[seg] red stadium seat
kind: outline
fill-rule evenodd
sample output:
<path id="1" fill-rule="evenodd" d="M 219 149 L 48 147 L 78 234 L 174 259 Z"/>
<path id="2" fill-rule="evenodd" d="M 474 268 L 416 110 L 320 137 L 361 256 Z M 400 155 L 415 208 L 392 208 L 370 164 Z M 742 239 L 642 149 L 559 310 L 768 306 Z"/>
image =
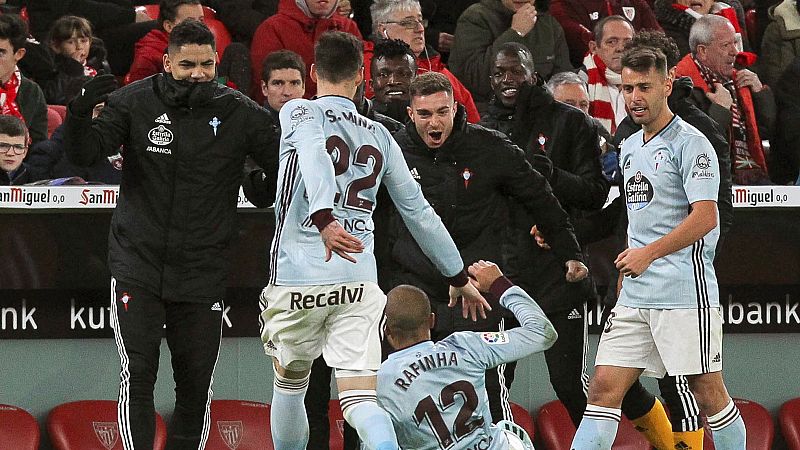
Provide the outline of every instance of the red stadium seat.
<path id="1" fill-rule="evenodd" d="M 274 450 L 270 428 L 270 405 L 264 403 L 236 400 L 213 400 L 211 404 L 211 427 L 205 450 L 226 450 L 230 449 L 245 450 Z"/>
<path id="2" fill-rule="evenodd" d="M 535 428 L 533 419 L 530 414 L 525 408 L 518 404 L 510 402 L 511 409 L 514 420 L 515 423 L 523 428 L 527 432 L 529 437 L 533 442 L 534 438 Z"/>
<path id="3" fill-rule="evenodd" d="M 29 413 L 23 409 L 10 405 L 0 404 L 0 449 L 29 450 L 38 450 L 40 439 L 40 433 L 38 424 L 35 418 Z"/>
<path id="4" fill-rule="evenodd" d="M 59 112 L 54 109 L 52 105 L 48 105 L 47 114 L 47 127 L 48 137 L 51 137 L 55 129 L 63 123 L 63 119 L 59 113 Z"/>
<path id="5" fill-rule="evenodd" d="M 216 45 L 216 51 L 221 59 L 227 46 L 233 41 L 230 33 L 222 22 L 215 19 L 210 19 L 206 18 L 205 22 L 208 27 L 215 37 Z"/>
<path id="6" fill-rule="evenodd" d="M 330 435 L 329 446 L 330 450 L 343 450 L 344 446 L 344 426 L 345 420 L 338 400 L 333 399 L 329 403 L 329 409 L 328 414 L 330 429 Z"/>
<path id="7" fill-rule="evenodd" d="M 734 398 L 734 402 L 739 410 L 744 421 L 747 431 L 746 450 L 771 450 L 774 439 L 774 425 L 773 420 L 768 410 L 758 403 L 749 400 Z M 704 437 L 704 450 L 714 450 L 715 447 L 712 441 L 712 433 L 706 422 Z"/>
<path id="8" fill-rule="evenodd" d="M 779 421 L 782 434 L 787 444 L 789 450 L 800 450 L 800 398 L 795 398 L 784 403 L 781 408 L 779 414 Z"/>
<path id="9" fill-rule="evenodd" d="M 556 400 L 543 405 L 536 416 L 536 427 L 538 431 L 539 441 L 543 443 L 545 450 L 569 450 L 577 428 L 574 426 L 564 405 L 560 401 Z M 613 446 L 614 450 L 650 450 L 650 445 L 643 435 L 636 431 L 633 425 L 627 418 L 623 417 Z"/>
<path id="10" fill-rule="evenodd" d="M 58 405 L 50 411 L 47 421 L 47 428 L 53 448 L 57 450 L 121 450 L 122 448 L 117 421 L 117 402 L 112 400 L 82 400 Z M 164 450 L 167 435 L 165 423 L 160 415 L 156 414 L 156 427 L 153 448 L 157 450 Z"/>

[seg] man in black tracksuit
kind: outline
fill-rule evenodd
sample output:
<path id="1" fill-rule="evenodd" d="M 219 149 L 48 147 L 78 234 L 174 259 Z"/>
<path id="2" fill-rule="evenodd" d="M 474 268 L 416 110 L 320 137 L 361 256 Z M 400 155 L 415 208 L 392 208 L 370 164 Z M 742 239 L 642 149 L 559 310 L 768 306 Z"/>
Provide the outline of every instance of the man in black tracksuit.
<path id="1" fill-rule="evenodd" d="M 594 122 L 580 110 L 554 100 L 551 94 L 537 83 L 529 50 L 517 43 L 506 43 L 499 47 L 495 55 L 491 83 L 494 93 L 488 113 L 483 116 L 482 124 L 501 130 L 522 149 L 528 162 L 548 179 L 554 194 L 573 222 L 587 212 L 601 209 L 608 195 L 609 185 L 601 170 L 598 128 Z M 585 388 L 588 377 L 586 370 L 586 301 L 596 293 L 589 278 L 574 284 L 565 280 L 558 257 L 551 251 L 540 248 L 529 234 L 532 219 L 524 211 L 516 210 L 512 214 L 512 238 L 506 246 L 506 269 L 510 278 L 537 299 L 560 335 L 555 345 L 545 352 L 551 384 L 559 399 L 563 402 L 576 426 L 580 423 L 586 404 Z M 506 367 L 507 379 L 514 367 Z"/>
<path id="2" fill-rule="evenodd" d="M 229 258 L 227 252 L 234 229 L 239 184 L 245 155 L 249 153 L 266 171 L 271 181 L 277 177 L 277 138 L 273 132 L 269 114 L 242 94 L 215 82 L 214 36 L 203 23 L 187 20 L 173 30 L 164 63 L 166 72 L 131 84 L 110 95 L 116 85 L 113 76 L 98 76 L 84 86 L 83 93 L 69 105 L 65 132 L 66 154 L 78 166 L 93 163 L 99 155 L 114 153 L 122 144 L 125 161 L 117 206 L 112 219 L 109 236 L 109 264 L 112 275 L 112 322 L 121 362 L 118 420 L 121 440 L 126 450 L 152 448 L 155 425 L 153 390 L 158 370 L 160 344 L 165 328 L 176 385 L 176 401 L 167 449 L 203 448 L 208 435 L 212 377 L 219 350 Z M 107 105 L 97 119 L 91 120 L 92 108 L 107 98 Z"/>
<path id="3" fill-rule="evenodd" d="M 552 243 L 553 253 L 558 260 L 561 275 L 573 280 L 584 279 L 587 272 L 567 214 L 558 203 L 547 181 L 527 163 L 521 150 L 496 131 L 466 123 L 463 108 L 454 104 L 449 81 L 441 74 L 427 73 L 417 77 L 411 84 L 411 121 L 395 135 L 412 175 L 420 184 L 425 196 L 441 218 L 459 249 L 466 265 L 481 260 L 502 261 L 503 245 L 509 238 L 509 210 L 518 209 L 529 212 L 531 220 L 526 229 L 536 224 Z M 503 325 L 501 308 L 497 307 L 486 318 L 475 323 L 462 318 L 462 313 L 447 307 L 447 284 L 401 224 L 392 251 L 392 262 L 397 266 L 395 284 L 410 284 L 425 290 L 431 300 L 437 319 L 433 334 L 434 339 L 440 339 L 458 330 L 495 331 Z M 507 392 L 503 393 L 498 371 L 489 370 L 486 379 L 493 419 L 498 420 L 508 417 Z"/>

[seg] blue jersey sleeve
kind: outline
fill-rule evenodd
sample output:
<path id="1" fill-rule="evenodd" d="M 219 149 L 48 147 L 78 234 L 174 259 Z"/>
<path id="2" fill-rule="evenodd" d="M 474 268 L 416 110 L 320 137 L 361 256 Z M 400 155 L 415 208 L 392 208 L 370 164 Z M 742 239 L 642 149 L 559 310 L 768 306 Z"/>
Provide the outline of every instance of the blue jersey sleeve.
<path id="1" fill-rule="evenodd" d="M 298 162 L 298 167 L 302 177 L 309 204 L 309 215 L 321 210 L 333 208 L 337 186 L 335 180 L 334 168 L 326 148 L 326 139 L 323 129 L 323 112 L 310 100 L 296 99 L 287 103 L 281 108 L 280 119 L 282 134 L 282 140 L 297 154 Z"/>
<path id="2" fill-rule="evenodd" d="M 708 139 L 701 135 L 691 135 L 686 138 L 680 156 L 679 164 L 684 188 L 689 204 L 699 201 L 708 200 L 717 201 L 720 177 L 720 170 L 716 154 Z"/>
<path id="3" fill-rule="evenodd" d="M 557 333 L 541 308 L 523 289 L 514 286 L 505 291 L 500 300 L 500 304 L 514 313 L 521 326 L 507 331 L 497 332 L 458 332 L 445 339 L 453 339 L 453 346 L 458 346 L 474 360 L 484 364 L 486 369 L 494 367 L 504 363 L 508 363 L 545 350 L 551 347 L 557 338 Z"/>
<path id="4" fill-rule="evenodd" d="M 386 158 L 387 162 L 383 182 L 406 226 L 425 254 L 436 266 L 444 277 L 453 277 L 463 270 L 464 265 L 459 252 L 456 246 L 440 218 L 425 198 L 419 185 L 412 177 L 399 146 L 387 132 L 386 136 L 390 142 Z"/>

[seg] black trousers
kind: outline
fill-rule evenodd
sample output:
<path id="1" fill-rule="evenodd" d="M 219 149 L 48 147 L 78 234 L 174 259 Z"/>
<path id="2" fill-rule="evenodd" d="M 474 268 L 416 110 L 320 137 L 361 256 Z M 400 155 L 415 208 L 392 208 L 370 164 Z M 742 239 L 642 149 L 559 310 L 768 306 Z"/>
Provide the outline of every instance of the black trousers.
<path id="1" fill-rule="evenodd" d="M 155 431 L 155 413 L 153 393 L 158 371 L 160 346 L 165 324 L 167 342 L 170 352 L 176 396 L 174 413 L 169 427 L 168 450 L 195 449 L 208 438 L 212 378 L 220 347 L 222 320 L 224 306 L 222 300 L 216 303 L 188 302 L 183 299 L 164 299 L 142 287 L 112 279 L 111 300 L 112 323 L 121 364 L 118 416 L 120 435 L 124 449 L 152 449 Z"/>
<path id="2" fill-rule="evenodd" d="M 330 387 L 332 368 L 327 365 L 322 355 L 313 362 L 309 383 L 309 387 L 305 399 L 305 404 L 309 425 L 309 441 L 307 445 L 307 449 L 324 450 L 329 450 L 330 428 L 328 409 L 330 398 Z M 344 450 L 357 450 L 359 445 L 359 438 L 356 430 L 345 421 L 343 422 Z M 339 433 L 338 429 L 334 433 Z"/>

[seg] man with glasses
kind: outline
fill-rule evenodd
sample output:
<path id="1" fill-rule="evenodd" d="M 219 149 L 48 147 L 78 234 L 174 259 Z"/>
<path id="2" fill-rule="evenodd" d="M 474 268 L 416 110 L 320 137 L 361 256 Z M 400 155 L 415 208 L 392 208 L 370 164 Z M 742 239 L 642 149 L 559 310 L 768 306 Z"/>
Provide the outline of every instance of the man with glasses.
<path id="1" fill-rule="evenodd" d="M 370 8 L 373 25 L 373 31 L 372 42 L 365 42 L 365 77 L 372 80 L 370 63 L 373 57 L 374 43 L 382 39 L 399 39 L 408 44 L 416 58 L 417 70 L 417 75 L 427 72 L 439 72 L 446 76 L 453 87 L 454 100 L 464 106 L 467 114 L 467 122 L 476 123 L 480 121 L 480 116 L 470 91 L 447 68 L 441 60 L 441 56 L 431 47 L 426 44 L 425 37 L 425 29 L 428 20 L 423 19 L 420 4 L 415 0 L 376 0 Z M 367 98 L 373 97 L 372 86 L 367 86 Z"/>
<path id="2" fill-rule="evenodd" d="M 27 154 L 29 137 L 28 131 L 23 121 L 16 117 L 7 115 L 0 115 L 0 170 L 0 185 L 22 185 L 36 180 L 27 166 L 23 161 Z"/>

